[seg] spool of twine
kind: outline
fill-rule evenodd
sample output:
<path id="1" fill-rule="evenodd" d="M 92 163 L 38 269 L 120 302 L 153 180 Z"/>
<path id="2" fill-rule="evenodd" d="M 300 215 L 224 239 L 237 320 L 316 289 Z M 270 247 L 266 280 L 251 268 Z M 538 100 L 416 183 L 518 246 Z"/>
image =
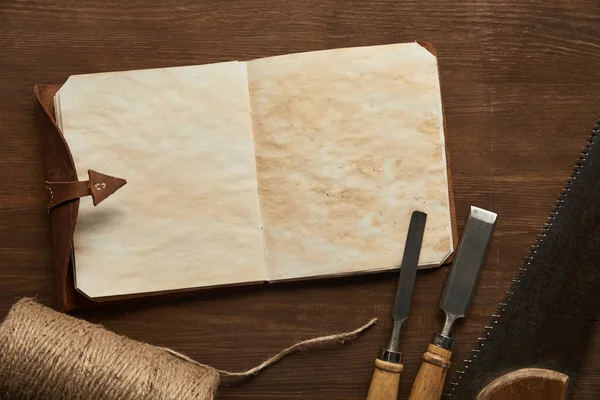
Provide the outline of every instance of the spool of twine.
<path id="1" fill-rule="evenodd" d="M 312 339 L 297 343 L 265 361 L 256 367 L 244 372 L 230 372 L 218 370 L 199 363 L 175 351 L 139 342 L 111 332 L 102 327 L 52 310 L 31 299 L 22 299 L 13 306 L 0 328 L 0 399 L 43 400 L 65 399 L 98 400 L 209 400 L 214 398 L 221 376 L 246 376 L 255 374 L 292 352 L 316 345 L 351 339 L 374 324 L 375 319 L 355 331 Z"/>

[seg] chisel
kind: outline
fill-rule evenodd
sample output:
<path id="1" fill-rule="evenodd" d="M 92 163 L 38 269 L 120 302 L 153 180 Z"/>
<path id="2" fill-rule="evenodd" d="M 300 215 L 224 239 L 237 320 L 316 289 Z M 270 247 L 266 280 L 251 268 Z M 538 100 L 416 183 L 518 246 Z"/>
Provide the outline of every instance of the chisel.
<path id="1" fill-rule="evenodd" d="M 383 349 L 380 357 L 375 360 L 375 368 L 367 396 L 367 400 L 397 400 L 400 379 L 400 375 L 403 369 L 402 354 L 399 350 L 399 335 L 401 326 L 408 316 L 417 268 L 420 255 L 427 215 L 419 211 L 413 211 L 411 218 L 401 265 L 400 275 L 397 290 L 393 311 L 393 329 L 387 346 Z"/>
<path id="2" fill-rule="evenodd" d="M 446 317 L 445 324 L 441 333 L 436 335 L 423 356 L 423 360 L 409 395 L 409 400 L 439 400 L 441 397 L 447 371 L 450 366 L 450 360 L 455 341 L 450 335 L 453 324 L 458 319 L 464 317 L 468 308 L 482 268 L 492 236 L 493 230 L 496 222 L 497 214 L 477 207 L 471 207 L 447 282 L 440 303 L 440 307 L 445 313 Z"/>

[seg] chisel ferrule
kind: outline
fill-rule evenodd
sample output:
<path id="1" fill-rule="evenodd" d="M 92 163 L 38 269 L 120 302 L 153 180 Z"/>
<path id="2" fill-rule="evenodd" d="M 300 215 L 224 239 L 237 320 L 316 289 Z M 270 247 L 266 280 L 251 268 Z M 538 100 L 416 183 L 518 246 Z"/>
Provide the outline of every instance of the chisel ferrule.
<path id="1" fill-rule="evenodd" d="M 451 351 L 454 349 L 455 343 L 455 339 L 448 336 L 446 336 L 442 334 L 438 334 L 434 336 L 433 340 L 433 344 L 437 346 Z"/>
<path id="2" fill-rule="evenodd" d="M 386 349 L 382 349 L 380 360 L 388 362 L 398 364 L 402 364 L 402 353 L 400 352 L 393 351 Z"/>

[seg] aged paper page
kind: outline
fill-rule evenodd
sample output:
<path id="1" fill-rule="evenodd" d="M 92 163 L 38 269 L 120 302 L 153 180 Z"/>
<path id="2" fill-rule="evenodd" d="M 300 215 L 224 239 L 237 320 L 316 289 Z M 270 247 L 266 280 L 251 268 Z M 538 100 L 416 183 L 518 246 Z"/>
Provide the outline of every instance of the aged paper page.
<path id="1" fill-rule="evenodd" d="M 94 298 L 266 280 L 257 187 L 255 159 L 250 116 L 246 63 L 231 62 L 209 65 L 76 76 L 70 77 L 54 101 L 59 105 L 63 132 L 72 152 L 80 181 L 87 180 L 88 169 L 127 179 L 127 184 L 99 206 L 93 207 L 90 197 L 82 198 L 74 238 L 76 265 L 76 286 L 83 293 Z"/>
<path id="2" fill-rule="evenodd" d="M 256 60 L 248 64 L 253 125 L 256 147 L 260 203 L 263 216 L 266 258 L 270 280 L 288 279 L 390 269 L 400 265 L 411 212 L 416 209 L 426 212 L 428 217 L 420 263 L 421 267 L 441 265 L 453 249 L 444 142 L 442 107 L 436 57 L 416 43 L 304 53 Z"/>

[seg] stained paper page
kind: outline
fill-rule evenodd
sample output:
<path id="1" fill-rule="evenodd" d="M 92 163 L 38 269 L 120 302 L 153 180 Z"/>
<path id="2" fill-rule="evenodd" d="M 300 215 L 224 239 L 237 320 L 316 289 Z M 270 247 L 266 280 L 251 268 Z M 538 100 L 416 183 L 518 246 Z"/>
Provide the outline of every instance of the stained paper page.
<path id="1" fill-rule="evenodd" d="M 253 125 L 256 147 L 260 202 L 263 216 L 266 258 L 270 280 L 288 279 L 390 269 L 400 265 L 412 210 L 424 210 L 428 215 L 420 266 L 438 266 L 450 255 L 453 247 L 444 141 L 442 108 L 436 57 L 416 43 L 302 53 L 255 60 L 248 64 Z"/>
<path id="2" fill-rule="evenodd" d="M 86 181 L 88 168 L 127 179 L 126 185 L 97 207 L 93 206 L 90 197 L 82 198 L 74 238 L 76 262 L 76 286 L 83 293 L 93 298 L 266 280 L 257 190 L 256 171 L 249 105 L 246 63 L 230 62 L 210 65 L 75 76 L 70 78 L 60 91 L 56 102 L 60 107 L 62 130 L 73 155 L 79 179 Z"/>

